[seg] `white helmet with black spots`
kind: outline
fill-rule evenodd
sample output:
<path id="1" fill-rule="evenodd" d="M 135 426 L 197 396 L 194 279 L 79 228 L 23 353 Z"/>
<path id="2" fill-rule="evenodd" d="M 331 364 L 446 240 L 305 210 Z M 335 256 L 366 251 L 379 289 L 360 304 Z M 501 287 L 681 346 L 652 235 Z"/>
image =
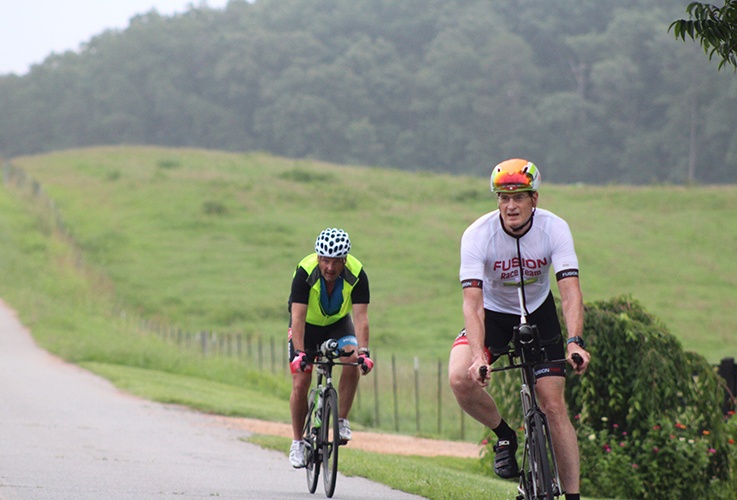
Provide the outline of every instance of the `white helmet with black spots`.
<path id="1" fill-rule="evenodd" d="M 347 256 L 351 248 L 351 244 L 348 234 L 341 229 L 333 228 L 327 228 L 320 233 L 315 242 L 315 250 L 318 255 L 323 257 L 338 258 L 343 258 Z"/>

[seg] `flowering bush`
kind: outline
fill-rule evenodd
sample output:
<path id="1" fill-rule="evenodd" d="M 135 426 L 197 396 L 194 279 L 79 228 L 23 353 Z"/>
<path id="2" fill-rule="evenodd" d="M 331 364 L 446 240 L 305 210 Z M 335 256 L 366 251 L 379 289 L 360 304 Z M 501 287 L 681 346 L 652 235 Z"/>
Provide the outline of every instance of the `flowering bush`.
<path id="1" fill-rule="evenodd" d="M 584 377 L 570 377 L 567 384 L 569 408 L 581 417 L 577 426 L 582 459 L 582 490 L 593 495 L 595 490 L 606 497 L 642 498 L 734 498 L 737 491 L 730 482 L 734 474 L 734 446 L 729 447 L 726 422 L 721 415 L 724 391 L 714 369 L 702 356 L 684 351 L 662 322 L 646 313 L 640 304 L 627 296 L 586 305 L 585 329 L 592 356 L 591 365 Z"/>
<path id="2" fill-rule="evenodd" d="M 580 425 L 578 430 L 581 453 L 585 458 L 582 462 L 582 489 L 592 496 L 653 499 L 664 498 L 718 498 L 723 484 L 708 474 L 710 461 L 716 453 L 709 440 L 710 432 L 698 432 L 679 422 L 664 421 L 652 423 L 651 430 L 641 438 L 636 438 L 623 431 L 615 424 L 603 430 L 595 431 L 588 425 Z"/>
<path id="3" fill-rule="evenodd" d="M 585 305 L 585 330 L 592 362 L 583 377 L 569 375 L 566 386 L 566 399 L 570 411 L 577 416 L 575 420 L 581 455 L 581 490 L 588 496 L 653 499 L 668 498 L 737 498 L 737 421 L 732 412 L 724 418 L 721 411 L 724 397 L 723 385 L 712 366 L 701 356 L 685 351 L 660 321 L 648 315 L 636 301 L 625 296 L 608 301 Z M 499 378 L 495 383 L 494 395 L 502 413 L 512 426 L 519 413 L 518 402 L 509 402 L 503 398 L 518 391 L 519 380 Z M 495 438 L 486 436 L 488 445 L 482 450 L 482 460 L 492 466 L 494 454 L 492 448 Z"/>
<path id="4" fill-rule="evenodd" d="M 619 432 L 618 425 L 614 424 L 610 429 L 596 431 L 591 426 L 582 425 L 578 428 L 580 453 L 582 458 L 581 463 L 581 490 L 592 496 L 616 498 L 642 498 L 644 491 L 644 486 L 637 476 L 637 470 L 639 466 L 632 456 L 633 446 L 629 437 L 626 432 Z"/>
<path id="5" fill-rule="evenodd" d="M 581 459 L 581 490 L 588 496 L 595 497 L 641 499 L 650 500 L 680 498 L 698 498 L 733 499 L 737 488 L 737 478 L 734 473 L 737 462 L 737 418 L 732 418 L 732 411 L 725 420 L 727 438 L 717 444 L 713 440 L 714 433 L 708 430 L 699 430 L 677 421 L 658 421 L 653 419 L 649 422 L 650 430 L 641 437 L 634 436 L 616 423 L 610 423 L 607 417 L 603 417 L 596 428 L 576 418 Z M 481 460 L 489 472 L 493 470 L 495 436 L 491 433 L 482 440 Z M 719 454 L 724 454 L 730 464 L 728 473 L 722 478 L 713 473 L 715 466 L 721 460 Z M 524 438 L 523 431 L 519 428 L 518 437 L 520 444 Z M 517 457 L 521 464 L 521 450 L 520 446 Z"/>
<path id="6" fill-rule="evenodd" d="M 726 456 L 727 468 L 726 479 L 715 486 L 719 498 L 734 498 L 737 491 L 737 418 L 734 411 L 730 411 L 725 418 L 724 431 L 725 436 L 723 445 L 721 448 Z M 718 447 L 714 450 L 717 455 L 722 452 Z"/>

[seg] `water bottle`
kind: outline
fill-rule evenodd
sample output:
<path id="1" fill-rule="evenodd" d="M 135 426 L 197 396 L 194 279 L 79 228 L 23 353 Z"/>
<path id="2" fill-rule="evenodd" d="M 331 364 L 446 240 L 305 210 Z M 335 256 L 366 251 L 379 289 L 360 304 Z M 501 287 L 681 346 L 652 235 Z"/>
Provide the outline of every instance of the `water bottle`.
<path id="1" fill-rule="evenodd" d="M 318 430 L 321 426 L 321 415 L 323 399 L 317 391 L 316 396 L 317 402 L 314 419 L 314 427 Z"/>

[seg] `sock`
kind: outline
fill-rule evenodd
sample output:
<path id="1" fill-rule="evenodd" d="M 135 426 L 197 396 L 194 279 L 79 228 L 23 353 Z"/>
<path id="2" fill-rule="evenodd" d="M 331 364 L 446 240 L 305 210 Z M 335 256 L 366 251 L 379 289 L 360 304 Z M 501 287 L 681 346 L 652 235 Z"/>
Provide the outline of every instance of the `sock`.
<path id="1" fill-rule="evenodd" d="M 568 500 L 580 500 L 580 494 L 578 493 L 566 493 L 565 495 L 565 499 Z"/>
<path id="2" fill-rule="evenodd" d="M 508 440 L 513 443 L 516 443 L 516 434 L 514 430 L 508 425 L 503 418 L 500 423 L 497 427 L 492 430 L 496 435 L 499 439 L 503 439 Z"/>

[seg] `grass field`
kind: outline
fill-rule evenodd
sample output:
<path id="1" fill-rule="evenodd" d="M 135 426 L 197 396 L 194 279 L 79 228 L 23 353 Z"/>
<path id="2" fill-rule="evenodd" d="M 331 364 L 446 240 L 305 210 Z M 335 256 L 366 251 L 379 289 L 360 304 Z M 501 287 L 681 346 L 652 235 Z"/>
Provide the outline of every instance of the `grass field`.
<path id="1" fill-rule="evenodd" d="M 157 318 L 185 329 L 253 332 L 283 339 L 287 320 L 286 303 L 291 275 L 299 259 L 311 251 L 315 236 L 324 227 L 341 226 L 351 234 L 355 255 L 365 263 L 372 286 L 372 345 L 378 349 L 445 358 L 450 341 L 461 325 L 460 294 L 457 279 L 459 237 L 468 224 L 494 207 L 484 179 L 338 166 L 276 158 L 265 155 L 148 148 L 101 148 L 22 158 L 13 162 L 37 179 L 54 202 L 86 260 L 105 277 L 119 304 L 148 318 Z M 629 293 L 666 324 L 688 350 L 699 352 L 713 362 L 737 352 L 724 348 L 734 344 L 729 313 L 737 307 L 737 263 L 729 257 L 737 246 L 737 187 L 688 187 L 560 186 L 543 184 L 540 204 L 567 219 L 572 229 L 579 255 L 585 301 L 593 301 Z"/>
<path id="2" fill-rule="evenodd" d="M 466 225 L 494 206 L 485 179 L 332 165 L 249 154 L 129 147 L 66 151 L 12 160 L 38 183 L 13 179 L 0 192 L 0 297 L 14 307 L 42 346 L 107 378 L 127 390 L 151 399 L 185 404 L 205 411 L 286 421 L 289 381 L 237 360 L 178 350 L 140 325 L 151 322 L 189 331 L 235 332 L 273 339 L 283 349 L 287 321 L 286 302 L 294 266 L 309 251 L 319 230 L 333 225 L 350 232 L 355 255 L 364 262 L 372 285 L 372 348 L 381 360 L 373 377 L 385 379 L 390 355 L 410 362 L 415 355 L 430 365 L 447 358 L 448 348 L 461 324 L 460 291 L 457 278 L 459 238 Z M 737 245 L 737 187 L 607 187 L 543 185 L 540 204 L 567 219 L 574 233 L 586 302 L 629 293 L 662 320 L 688 350 L 696 351 L 715 363 L 737 351 L 729 313 L 737 307 L 737 265 L 731 257 Z M 355 408 L 361 422 L 370 420 L 370 400 Z M 459 410 L 446 393 L 443 414 L 458 416 Z M 476 440 L 480 435 L 472 427 L 465 439 Z M 410 387 L 411 370 L 399 375 Z M 489 479 L 478 474 L 480 492 Z M 402 432 L 415 433 L 411 419 Z M 437 476 L 435 462 L 425 472 Z"/>

